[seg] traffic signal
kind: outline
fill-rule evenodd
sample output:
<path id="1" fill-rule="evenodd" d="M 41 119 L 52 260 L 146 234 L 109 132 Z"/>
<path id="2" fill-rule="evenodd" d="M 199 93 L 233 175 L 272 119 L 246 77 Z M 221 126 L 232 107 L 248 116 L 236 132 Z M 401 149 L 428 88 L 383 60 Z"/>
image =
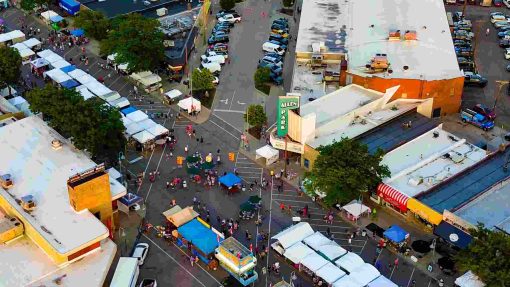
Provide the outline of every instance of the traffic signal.
<path id="1" fill-rule="evenodd" d="M 229 160 L 233 162 L 234 160 L 235 162 L 235 154 L 232 152 L 231 151 L 228 155 Z"/>

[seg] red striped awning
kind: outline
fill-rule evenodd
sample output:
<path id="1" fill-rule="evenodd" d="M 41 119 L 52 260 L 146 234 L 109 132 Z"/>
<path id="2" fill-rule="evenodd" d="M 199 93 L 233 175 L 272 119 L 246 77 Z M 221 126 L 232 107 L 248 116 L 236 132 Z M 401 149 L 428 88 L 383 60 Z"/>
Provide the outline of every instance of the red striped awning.
<path id="1" fill-rule="evenodd" d="M 382 197 L 385 201 L 399 208 L 403 212 L 407 211 L 407 203 L 409 199 L 409 197 L 390 186 L 384 183 L 380 183 L 377 188 L 377 192 L 378 196 Z"/>

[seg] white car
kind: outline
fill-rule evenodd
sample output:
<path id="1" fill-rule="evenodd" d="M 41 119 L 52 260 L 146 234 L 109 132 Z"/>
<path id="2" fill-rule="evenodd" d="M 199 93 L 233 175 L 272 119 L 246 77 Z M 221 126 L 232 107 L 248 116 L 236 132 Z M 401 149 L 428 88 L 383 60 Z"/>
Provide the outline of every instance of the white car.
<path id="1" fill-rule="evenodd" d="M 210 51 L 206 51 L 202 57 L 201 57 L 203 60 L 204 56 L 208 57 L 217 56 L 223 56 L 226 60 L 228 57 L 228 52 L 222 52 Z"/>
<path id="2" fill-rule="evenodd" d="M 202 55 L 201 57 L 202 63 L 209 63 L 216 62 L 223 65 L 224 63 L 225 65 L 225 57 L 221 55 L 217 55 L 208 57 L 206 55 Z"/>
<path id="3" fill-rule="evenodd" d="M 490 17 L 491 19 L 490 18 L 491 23 L 493 23 L 503 21 L 507 21 L 507 18 L 503 15 L 494 15 Z"/>
<path id="4" fill-rule="evenodd" d="M 143 279 L 140 283 L 139 287 L 157 287 L 157 281 L 154 279 Z"/>
<path id="5" fill-rule="evenodd" d="M 218 77 L 214 77 L 214 80 L 211 82 L 215 85 L 218 85 L 219 83 L 219 78 Z"/>
<path id="6" fill-rule="evenodd" d="M 222 17 L 221 16 L 218 20 L 218 22 L 222 23 L 223 22 L 236 23 L 241 22 L 241 16 L 239 16 L 235 17 L 235 16 L 231 14 L 227 14 Z"/>
<path id="7" fill-rule="evenodd" d="M 132 257 L 134 258 L 138 258 L 138 265 L 140 266 L 144 264 L 144 261 L 148 253 L 149 247 L 150 246 L 146 243 L 138 243 L 135 247 Z"/>

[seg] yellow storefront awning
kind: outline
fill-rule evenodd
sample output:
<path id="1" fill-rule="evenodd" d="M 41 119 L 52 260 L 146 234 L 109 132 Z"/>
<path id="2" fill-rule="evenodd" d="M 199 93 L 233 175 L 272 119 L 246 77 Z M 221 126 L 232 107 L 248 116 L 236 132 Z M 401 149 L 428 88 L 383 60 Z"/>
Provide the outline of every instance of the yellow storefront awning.
<path id="1" fill-rule="evenodd" d="M 409 198 L 407 205 L 408 210 L 416 214 L 422 218 L 423 219 L 434 225 L 437 225 L 441 222 L 443 218 L 442 214 L 441 214 L 424 204 L 417 200 L 413 198 Z"/>

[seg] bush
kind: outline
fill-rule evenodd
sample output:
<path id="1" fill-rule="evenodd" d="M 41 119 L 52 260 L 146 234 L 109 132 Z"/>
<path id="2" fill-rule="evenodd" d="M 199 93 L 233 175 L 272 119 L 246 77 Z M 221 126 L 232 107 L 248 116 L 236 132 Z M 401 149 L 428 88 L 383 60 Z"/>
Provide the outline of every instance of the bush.
<path id="1" fill-rule="evenodd" d="M 269 94 L 270 88 L 271 87 L 267 84 L 270 82 L 270 70 L 267 66 L 262 68 L 258 68 L 255 73 L 254 75 L 254 79 L 255 87 L 266 94 Z"/>
<path id="2" fill-rule="evenodd" d="M 282 0 L 282 3 L 284 7 L 289 7 L 293 5 L 294 4 L 294 0 Z"/>
<path id="3" fill-rule="evenodd" d="M 236 3 L 236 0 L 220 0 L 220 4 L 221 8 L 225 10 L 229 10 L 234 8 Z"/>
<path id="4" fill-rule="evenodd" d="M 259 127 L 266 123 L 267 121 L 267 117 L 264 111 L 264 109 L 262 105 L 258 105 L 254 104 L 248 107 L 247 114 L 244 114 L 244 119 L 249 125 Z"/>

